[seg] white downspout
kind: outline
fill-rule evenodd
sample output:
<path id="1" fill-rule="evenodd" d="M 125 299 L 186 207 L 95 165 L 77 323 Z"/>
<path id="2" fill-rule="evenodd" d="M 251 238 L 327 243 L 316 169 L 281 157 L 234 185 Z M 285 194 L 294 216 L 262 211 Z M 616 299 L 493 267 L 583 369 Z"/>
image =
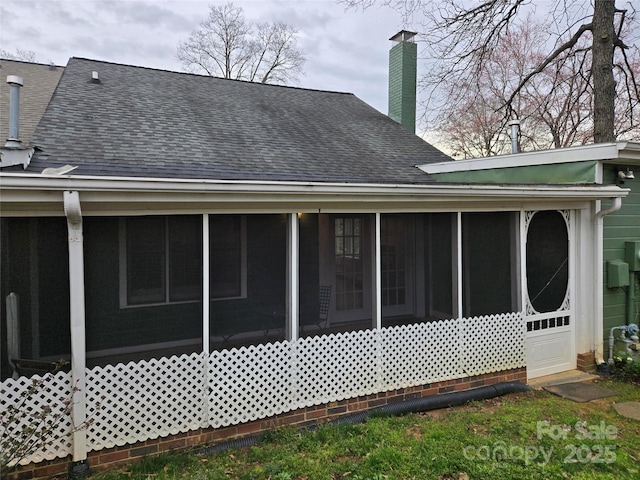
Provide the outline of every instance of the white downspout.
<path id="1" fill-rule="evenodd" d="M 612 205 L 608 209 L 597 212 L 595 216 L 595 233 L 594 231 L 595 243 L 594 262 L 596 278 L 596 291 L 594 296 L 595 302 L 594 337 L 595 361 L 597 366 L 605 363 L 603 355 L 603 291 L 604 287 L 603 272 L 603 217 L 619 210 L 622 204 L 622 197 L 614 197 Z"/>
<path id="2" fill-rule="evenodd" d="M 73 439 L 72 437 L 73 461 L 70 471 L 74 478 L 79 478 L 87 475 L 89 471 L 87 460 L 86 409 L 86 361 L 85 318 L 84 270 L 83 255 L 83 236 L 82 215 L 78 191 L 64 191 L 64 211 L 67 218 L 68 234 L 69 262 L 70 312 L 71 340 L 71 365 L 73 393 L 72 411 Z"/>

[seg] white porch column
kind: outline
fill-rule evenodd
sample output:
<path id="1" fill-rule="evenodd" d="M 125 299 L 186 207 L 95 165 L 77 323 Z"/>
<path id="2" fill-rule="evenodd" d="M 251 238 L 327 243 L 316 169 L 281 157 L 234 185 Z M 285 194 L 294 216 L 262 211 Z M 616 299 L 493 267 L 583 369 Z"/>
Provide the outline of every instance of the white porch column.
<path id="1" fill-rule="evenodd" d="M 464 317 L 463 306 L 463 266 L 462 243 L 462 213 L 457 211 L 456 218 L 457 227 L 456 228 L 457 263 L 456 267 L 457 275 L 456 283 L 457 287 L 457 318 L 461 319 Z"/>
<path id="2" fill-rule="evenodd" d="M 373 263 L 374 267 L 373 290 L 374 297 L 373 302 L 373 315 L 374 323 L 373 327 L 379 330 L 382 328 L 382 316 L 381 293 L 381 215 L 379 211 L 375 215 L 375 242 Z"/>
<path id="3" fill-rule="evenodd" d="M 78 476 L 88 471 L 87 456 L 86 420 L 86 344 L 84 276 L 83 249 L 83 235 L 82 216 L 78 191 L 64 191 L 64 210 L 67 218 L 68 234 L 69 262 L 70 312 L 71 340 L 71 360 L 72 384 L 74 388 L 72 406 L 72 420 L 74 428 L 72 441 L 74 466 L 71 471 Z"/>
<path id="4" fill-rule="evenodd" d="M 209 372 L 210 350 L 210 248 L 209 215 L 205 213 L 202 217 L 202 284 L 203 288 L 202 295 L 202 337 L 203 359 L 203 366 L 202 379 L 205 386 L 202 399 L 203 405 L 203 418 L 201 426 L 205 428 L 209 426 L 209 399 L 210 383 Z"/>
<path id="5" fill-rule="evenodd" d="M 287 248 L 288 253 L 287 268 L 287 295 L 286 336 L 287 340 L 292 341 L 296 340 L 299 335 L 299 323 L 298 319 L 299 313 L 299 221 L 297 212 L 287 214 Z"/>
<path id="6" fill-rule="evenodd" d="M 210 265 L 209 218 L 209 214 L 203 214 L 202 221 L 202 276 L 203 293 L 202 300 L 202 319 L 203 351 L 207 358 L 210 352 Z"/>

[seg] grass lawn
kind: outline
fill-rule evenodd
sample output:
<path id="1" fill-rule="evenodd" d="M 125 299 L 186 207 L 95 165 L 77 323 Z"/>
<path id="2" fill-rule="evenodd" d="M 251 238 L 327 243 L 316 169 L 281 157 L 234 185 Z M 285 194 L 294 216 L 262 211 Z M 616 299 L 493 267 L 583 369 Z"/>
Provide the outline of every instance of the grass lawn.
<path id="1" fill-rule="evenodd" d="M 613 402 L 640 401 L 640 386 L 603 380 L 601 385 L 616 391 L 618 396 L 586 403 L 577 403 L 540 391 L 509 395 L 460 407 L 397 417 L 379 417 L 355 426 L 323 426 L 312 432 L 299 432 L 289 428 L 266 434 L 257 446 L 233 450 L 207 457 L 185 454 L 156 456 L 116 472 L 109 472 L 93 477 L 106 480 L 125 479 L 157 480 L 189 478 L 194 479 L 334 480 L 473 479 L 640 479 L 640 421 L 620 417 L 611 406 Z"/>

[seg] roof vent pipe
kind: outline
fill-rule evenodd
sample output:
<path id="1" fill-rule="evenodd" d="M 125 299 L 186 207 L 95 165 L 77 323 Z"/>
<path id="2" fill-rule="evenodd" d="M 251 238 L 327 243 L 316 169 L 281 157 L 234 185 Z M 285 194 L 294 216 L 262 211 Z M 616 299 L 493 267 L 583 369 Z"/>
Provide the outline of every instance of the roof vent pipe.
<path id="1" fill-rule="evenodd" d="M 12 75 L 7 75 L 7 82 L 10 86 L 9 110 L 9 135 L 6 143 L 5 144 L 5 148 L 22 148 L 22 144 L 19 138 L 19 111 L 20 89 L 23 85 L 23 79 L 20 77 Z"/>
<path id="2" fill-rule="evenodd" d="M 520 120 L 516 119 L 511 121 L 507 124 L 511 127 L 511 135 L 512 153 L 514 154 L 519 153 L 519 144 L 518 140 L 519 138 L 519 134 Z"/>

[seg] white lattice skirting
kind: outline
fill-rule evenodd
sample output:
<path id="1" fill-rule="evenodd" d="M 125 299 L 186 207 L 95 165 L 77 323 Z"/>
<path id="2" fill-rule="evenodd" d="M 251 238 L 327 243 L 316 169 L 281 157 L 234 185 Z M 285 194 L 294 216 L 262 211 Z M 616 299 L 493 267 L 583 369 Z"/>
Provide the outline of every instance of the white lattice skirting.
<path id="1" fill-rule="evenodd" d="M 88 451 L 124 445 L 205 427 L 221 427 L 261 419 L 300 408 L 391 390 L 524 367 L 525 363 L 525 328 L 521 312 L 467 319 L 457 319 L 299 339 L 293 342 L 274 343 L 213 352 L 209 355 L 197 354 L 87 369 L 87 413 L 92 422 L 87 431 Z M 71 423 L 69 419 L 60 423 L 59 438 L 40 452 L 23 460 L 23 464 L 66 456 L 71 453 L 70 435 Z M 45 396 L 32 399 L 35 408 L 44 403 L 59 404 L 71 396 L 71 379 L 69 374 L 58 373 Z M 9 380 L 0 385 L 0 401 L 3 406 L 19 401 L 30 380 Z"/>

